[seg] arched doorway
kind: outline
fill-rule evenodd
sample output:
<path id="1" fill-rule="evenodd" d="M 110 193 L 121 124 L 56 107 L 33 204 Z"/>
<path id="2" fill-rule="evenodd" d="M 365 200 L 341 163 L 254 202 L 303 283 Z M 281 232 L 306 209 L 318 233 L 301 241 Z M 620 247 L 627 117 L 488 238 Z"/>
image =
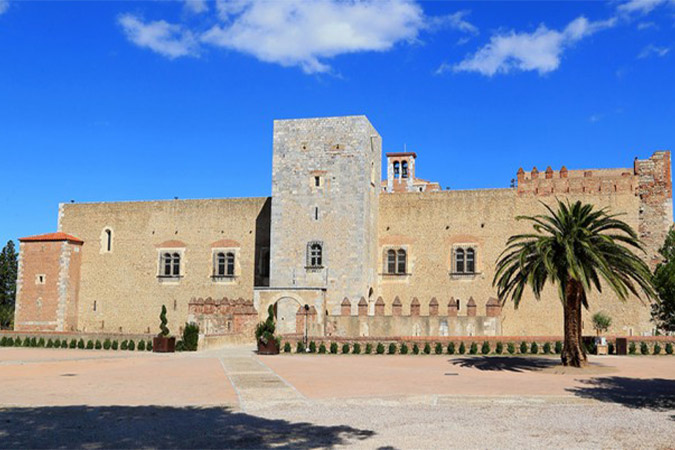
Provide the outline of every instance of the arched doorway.
<path id="1" fill-rule="evenodd" d="M 276 319 L 276 330 L 278 334 L 296 334 L 296 313 L 301 305 L 299 301 L 292 297 L 283 297 L 276 302 L 274 307 Z"/>

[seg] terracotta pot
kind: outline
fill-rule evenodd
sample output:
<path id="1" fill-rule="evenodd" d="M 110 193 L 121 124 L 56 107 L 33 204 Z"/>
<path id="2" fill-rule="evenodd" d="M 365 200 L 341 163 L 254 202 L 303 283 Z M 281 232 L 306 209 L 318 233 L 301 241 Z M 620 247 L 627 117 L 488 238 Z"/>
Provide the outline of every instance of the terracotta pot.
<path id="1" fill-rule="evenodd" d="M 271 339 L 266 343 L 268 344 L 264 344 L 259 340 L 257 344 L 258 350 L 258 354 L 265 355 L 275 355 L 279 354 L 280 350 L 277 344 L 276 340 Z"/>
<path id="2" fill-rule="evenodd" d="M 159 336 L 153 338 L 153 352 L 157 352 L 161 353 L 168 352 L 172 353 L 175 352 L 175 347 L 176 337 L 165 337 Z"/>

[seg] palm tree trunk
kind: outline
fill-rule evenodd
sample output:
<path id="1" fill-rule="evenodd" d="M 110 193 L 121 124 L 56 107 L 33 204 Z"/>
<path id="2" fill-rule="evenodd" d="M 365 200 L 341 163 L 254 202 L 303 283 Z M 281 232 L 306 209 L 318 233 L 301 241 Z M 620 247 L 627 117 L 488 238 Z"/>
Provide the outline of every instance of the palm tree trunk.
<path id="1" fill-rule="evenodd" d="M 587 365 L 587 358 L 582 346 L 581 314 L 583 290 L 582 286 L 577 280 L 568 279 L 565 293 L 566 299 L 564 307 L 564 344 L 561 356 L 561 359 L 564 366 L 581 367 Z"/>

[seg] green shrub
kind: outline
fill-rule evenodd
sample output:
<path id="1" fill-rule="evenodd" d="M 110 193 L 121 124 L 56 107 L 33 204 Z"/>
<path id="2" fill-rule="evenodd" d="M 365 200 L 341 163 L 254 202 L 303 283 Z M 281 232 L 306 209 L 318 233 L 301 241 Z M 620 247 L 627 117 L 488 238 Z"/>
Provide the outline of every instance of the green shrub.
<path id="1" fill-rule="evenodd" d="M 461 342 L 458 350 L 459 354 L 465 354 L 466 352 L 466 347 L 464 342 Z"/>
<path id="2" fill-rule="evenodd" d="M 350 351 L 350 344 L 348 343 L 344 343 L 342 347 L 342 353 L 344 354 L 348 354 Z"/>
<path id="3" fill-rule="evenodd" d="M 145 351 L 145 348 L 146 344 L 145 340 L 140 340 L 137 347 L 138 351 Z M 98 344 L 98 341 L 97 342 Z"/>
<path id="4" fill-rule="evenodd" d="M 135 344 L 134 340 L 130 340 L 128 344 L 128 350 L 130 351 L 134 351 L 135 349 Z M 183 349 L 185 349 L 185 344 L 183 340 Z"/>
<path id="5" fill-rule="evenodd" d="M 428 354 L 427 355 L 431 353 L 431 347 L 429 343 L 425 343 L 423 350 L 424 354 Z"/>
<path id="6" fill-rule="evenodd" d="M 128 342 L 127 340 L 123 340 L 121 343 L 120 348 L 122 350 L 127 350 L 128 348 Z"/>
<path id="7" fill-rule="evenodd" d="M 551 352 L 551 345 L 549 342 L 545 342 L 543 346 L 543 353 L 546 354 L 550 354 Z"/>
<path id="8" fill-rule="evenodd" d="M 46 348 L 53 348 L 53 343 L 50 337 L 47 341 L 46 346 Z"/>
<path id="9" fill-rule="evenodd" d="M 26 337 L 25 337 L 23 342 L 23 346 L 25 347 L 29 347 L 31 346 L 31 342 L 30 338 Z"/>
<path id="10" fill-rule="evenodd" d="M 418 345 L 416 342 L 413 346 L 412 351 L 412 353 L 416 355 L 419 354 L 420 350 Z"/>
<path id="11" fill-rule="evenodd" d="M 314 341 L 310 341 L 309 346 L 309 353 L 316 353 L 317 347 L 316 348 L 316 343 Z"/>
<path id="12" fill-rule="evenodd" d="M 361 345 L 358 343 L 354 343 L 352 353 L 355 354 L 360 354 L 361 352 Z"/>
<path id="13" fill-rule="evenodd" d="M 436 343 L 435 348 L 435 354 L 442 354 L 443 352 L 443 347 L 441 343 Z"/>
<path id="14" fill-rule="evenodd" d="M 367 343 L 365 349 L 365 353 L 367 354 L 371 354 L 372 352 L 372 345 L 371 343 Z"/>
<path id="15" fill-rule="evenodd" d="M 338 344 L 334 342 L 333 341 L 330 345 L 330 353 L 333 354 L 337 354 L 338 352 Z"/>
<path id="16" fill-rule="evenodd" d="M 32 337 L 30 340 L 30 347 L 37 347 L 37 345 L 38 341 L 37 341 L 36 337 Z"/>
<path id="17" fill-rule="evenodd" d="M 168 321 L 166 317 L 167 310 L 165 305 L 162 305 L 160 316 L 160 331 L 159 336 L 167 337 L 170 333 L 170 331 L 167 326 Z M 126 348 L 122 348 L 123 350 Z"/>
<path id="18" fill-rule="evenodd" d="M 658 342 L 654 344 L 653 350 L 653 354 L 656 355 L 660 354 L 662 349 Z"/>
<path id="19" fill-rule="evenodd" d="M 556 354 L 561 354 L 562 352 L 563 345 L 561 341 L 556 341 L 554 348 Z"/>
<path id="20" fill-rule="evenodd" d="M 610 342 L 608 342 L 608 354 L 614 354 L 615 352 L 615 347 L 614 343 Z"/>
<path id="21" fill-rule="evenodd" d="M 400 354 L 404 355 L 408 354 L 409 350 L 409 349 L 406 343 L 402 343 L 400 347 L 399 352 Z"/>
<path id="22" fill-rule="evenodd" d="M 490 346 L 488 342 L 486 341 L 484 341 L 483 345 L 482 343 L 481 352 L 484 356 L 485 355 L 490 353 Z"/>
<path id="23" fill-rule="evenodd" d="M 472 342 L 470 346 L 469 353 L 469 354 L 473 355 L 477 354 L 478 350 L 477 344 L 474 342 Z"/>
<path id="24" fill-rule="evenodd" d="M 41 347 L 41 348 L 45 347 L 46 344 L 44 338 L 41 337 L 38 341 L 37 343 L 37 347 Z"/>
<path id="25" fill-rule="evenodd" d="M 513 342 L 509 342 L 507 345 L 507 352 L 512 355 L 516 353 L 516 350 L 515 345 Z"/>
<path id="26" fill-rule="evenodd" d="M 456 349 L 455 348 L 455 344 L 454 342 L 450 342 L 447 347 L 447 353 L 453 355 L 451 354 L 455 354 Z"/>
<path id="27" fill-rule="evenodd" d="M 57 339 L 56 339 L 53 344 L 53 347 L 56 348 L 60 348 L 61 346 L 61 342 Z"/>
<path id="28" fill-rule="evenodd" d="M 635 342 L 631 342 L 629 345 L 629 354 L 636 354 L 636 346 Z"/>
<path id="29" fill-rule="evenodd" d="M 291 346 L 290 342 L 285 342 L 283 349 L 284 353 L 290 353 L 292 349 Z"/>
<path id="30" fill-rule="evenodd" d="M 88 349 L 90 350 L 94 348 L 94 344 L 92 340 L 88 340 L 86 344 L 86 349 Z"/>
<path id="31" fill-rule="evenodd" d="M 383 344 L 382 343 L 378 343 L 376 347 L 376 353 L 379 354 L 384 354 L 385 350 L 385 348 Z"/>
<path id="32" fill-rule="evenodd" d="M 103 343 L 103 349 L 108 350 L 110 350 L 112 343 L 110 339 L 108 338 L 106 338 Z"/>
<path id="33" fill-rule="evenodd" d="M 150 340 L 149 340 L 146 345 L 146 350 L 148 351 L 152 351 L 153 347 L 152 341 Z"/>
<path id="34" fill-rule="evenodd" d="M 582 342 L 582 345 L 586 354 L 597 354 L 596 349 L 595 340 L 591 341 Z"/>
<path id="35" fill-rule="evenodd" d="M 69 348 L 72 349 L 78 348 L 77 347 L 77 340 L 72 338 L 69 344 Z"/>
<path id="36" fill-rule="evenodd" d="M 185 350 L 184 345 L 184 343 L 181 338 L 181 340 L 178 340 L 175 345 L 175 351 L 179 352 L 183 352 Z"/>
<path id="37" fill-rule="evenodd" d="M 302 341 L 298 341 L 296 347 L 296 353 L 304 353 L 305 351 L 305 347 L 303 342 Z"/>
<path id="38" fill-rule="evenodd" d="M 80 338 L 77 343 L 77 344 L 78 349 L 84 349 L 85 347 L 85 343 L 83 339 L 84 338 Z"/>
<path id="39" fill-rule="evenodd" d="M 396 344 L 394 343 L 390 343 L 388 347 L 388 354 L 396 354 Z"/>
<path id="40" fill-rule="evenodd" d="M 526 354 L 527 352 L 527 344 L 524 340 L 520 345 L 520 353 L 522 354 Z"/>
<path id="41" fill-rule="evenodd" d="M 101 344 L 100 340 L 96 340 L 95 343 L 94 347 L 98 350 L 102 349 L 102 342 Z"/>
<path id="42" fill-rule="evenodd" d="M 183 336 L 184 349 L 187 351 L 195 351 L 198 349 L 199 331 L 199 326 L 194 323 L 186 323 L 183 332 L 182 336 Z"/>
<path id="43" fill-rule="evenodd" d="M 646 355 L 649 353 L 649 349 L 647 344 L 645 342 L 641 342 L 640 347 L 640 351 L 642 355 Z"/>
<path id="44" fill-rule="evenodd" d="M 537 344 L 536 342 L 532 342 L 530 348 L 530 352 L 533 354 L 537 354 L 539 353 L 539 349 Z"/>
<path id="45" fill-rule="evenodd" d="M 500 340 L 499 342 L 497 342 L 495 349 L 495 353 L 501 355 L 503 352 L 503 344 Z"/>
<path id="46" fill-rule="evenodd" d="M 0 347 L 5 347 L 6 345 L 7 337 L 3 336 L 4 337 L 0 338 Z"/>
<path id="47" fill-rule="evenodd" d="M 68 347 L 67 342 L 64 338 L 61 342 L 61 348 L 66 348 Z"/>
<path id="48" fill-rule="evenodd" d="M 673 353 L 673 346 L 670 342 L 665 345 L 665 350 L 667 354 L 672 355 Z"/>
<path id="49" fill-rule="evenodd" d="M 325 344 L 322 342 L 319 347 L 318 352 L 320 354 L 325 354 L 327 349 L 326 348 Z"/>

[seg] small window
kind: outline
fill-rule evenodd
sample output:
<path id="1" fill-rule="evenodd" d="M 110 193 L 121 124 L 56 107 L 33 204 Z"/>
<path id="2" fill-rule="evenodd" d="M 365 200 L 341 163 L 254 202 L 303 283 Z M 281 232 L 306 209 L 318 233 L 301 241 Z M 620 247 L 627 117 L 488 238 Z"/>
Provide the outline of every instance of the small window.
<path id="1" fill-rule="evenodd" d="M 400 164 L 397 160 L 393 165 L 394 178 L 399 178 L 400 168 Z"/>
<path id="2" fill-rule="evenodd" d="M 314 179 L 314 183 L 315 187 L 320 187 L 321 185 L 321 178 L 319 176 L 315 176 Z"/>
<path id="3" fill-rule="evenodd" d="M 475 250 L 472 248 L 470 248 L 466 250 L 466 272 L 469 273 L 475 273 Z"/>
<path id="4" fill-rule="evenodd" d="M 106 227 L 103 230 L 100 237 L 100 253 L 108 253 L 112 252 L 113 248 L 113 232 L 111 228 Z"/>
<path id="5" fill-rule="evenodd" d="M 402 178 L 408 178 L 408 163 L 407 161 L 403 161 L 401 166 L 402 168 Z"/>
<path id="6" fill-rule="evenodd" d="M 407 264 L 407 252 L 403 249 L 389 249 L 386 254 L 386 273 L 391 274 L 406 274 Z"/>
<path id="7" fill-rule="evenodd" d="M 308 254 L 307 263 L 308 267 L 314 268 L 318 268 L 322 267 L 322 244 L 319 242 L 312 242 L 308 244 Z"/>
<path id="8" fill-rule="evenodd" d="M 396 251 L 394 250 L 388 250 L 387 255 L 387 273 L 391 274 L 396 273 Z"/>
<path id="9" fill-rule="evenodd" d="M 37 276 L 36 274 L 35 283 L 37 285 L 44 285 L 46 280 L 46 276 L 43 274 L 38 274 Z"/>
<path id="10" fill-rule="evenodd" d="M 111 252 L 112 248 L 112 230 L 108 229 L 105 230 L 106 236 L 106 250 L 107 252 Z"/>
<path id="11" fill-rule="evenodd" d="M 181 257 L 179 253 L 167 253 L 162 253 L 160 264 L 162 270 L 160 274 L 164 277 L 180 277 L 180 261 Z"/>
<path id="12" fill-rule="evenodd" d="M 458 273 L 464 273 L 465 269 L 465 253 L 463 249 L 459 248 L 455 250 L 455 271 Z"/>
<path id="13" fill-rule="evenodd" d="M 318 221 L 319 219 L 319 209 L 320 208 L 316 207 L 314 209 L 314 220 Z"/>
<path id="14" fill-rule="evenodd" d="M 231 252 L 228 252 L 226 256 L 226 263 L 227 261 L 226 272 L 227 276 L 234 276 L 235 272 L 235 254 Z"/>
<path id="15" fill-rule="evenodd" d="M 226 272 L 226 257 L 224 253 L 221 252 L 216 254 L 216 275 L 219 276 L 225 276 Z"/>
<path id="16" fill-rule="evenodd" d="M 405 274 L 406 272 L 406 251 L 402 249 L 399 249 L 397 253 L 397 273 L 401 274 Z"/>

